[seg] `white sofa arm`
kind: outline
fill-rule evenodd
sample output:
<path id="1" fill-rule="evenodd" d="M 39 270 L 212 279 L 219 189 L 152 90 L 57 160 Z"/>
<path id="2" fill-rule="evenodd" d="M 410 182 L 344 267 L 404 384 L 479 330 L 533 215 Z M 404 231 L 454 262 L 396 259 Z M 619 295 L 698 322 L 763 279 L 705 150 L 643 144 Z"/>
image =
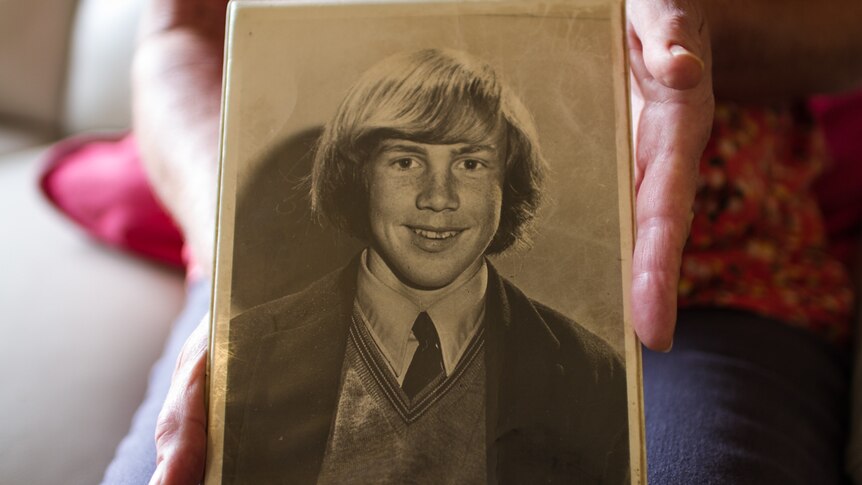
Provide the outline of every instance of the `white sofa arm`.
<path id="1" fill-rule="evenodd" d="M 22 1 L 0 1 L 0 155 L 13 152 L 51 140 L 59 133 L 62 98 L 64 89 L 68 40 L 72 16 L 77 0 L 54 0 Z"/>
<path id="2" fill-rule="evenodd" d="M 39 161 L 44 157 L 44 149 L 19 150 L 58 135 L 129 126 L 129 72 L 138 12 L 143 0 L 0 0 L 0 219 L 3 223 L 0 256 L 0 375 L 0 414 L 0 484 L 91 484 L 99 481 L 143 396 L 150 367 L 158 355 L 184 298 L 181 272 L 149 263 L 96 243 L 49 204 L 38 190 Z M 12 148 L 4 154 L 3 135 L 8 134 Z M 75 31 L 70 40 L 68 26 L 74 23 Z"/>
<path id="3" fill-rule="evenodd" d="M 63 133 L 79 133 L 88 131 L 126 128 L 130 126 L 130 70 L 136 40 L 137 24 L 143 4 L 142 0 L 81 0 L 76 13 L 74 26 L 72 30 L 64 108 L 61 122 Z"/>

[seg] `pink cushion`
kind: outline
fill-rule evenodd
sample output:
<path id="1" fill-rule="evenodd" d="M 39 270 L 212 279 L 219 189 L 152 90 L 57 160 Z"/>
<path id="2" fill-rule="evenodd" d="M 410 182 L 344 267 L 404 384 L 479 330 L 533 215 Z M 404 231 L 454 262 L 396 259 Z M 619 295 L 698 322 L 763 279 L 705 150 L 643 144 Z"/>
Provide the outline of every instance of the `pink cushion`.
<path id="1" fill-rule="evenodd" d="M 183 238 L 173 221 L 162 208 L 152 192 L 141 164 L 134 136 L 130 134 L 116 138 L 87 136 L 70 138 L 58 143 L 49 151 L 40 183 L 44 193 L 53 204 L 97 239 L 112 246 L 121 248 L 150 259 L 177 266 L 183 266 Z"/>
<path id="2" fill-rule="evenodd" d="M 851 262 L 862 226 L 862 89 L 848 94 L 827 97 L 823 96 L 814 98 L 810 104 L 812 112 L 822 128 L 827 149 L 833 160 L 816 185 L 815 190 L 825 221 L 833 252 L 847 264 Z"/>

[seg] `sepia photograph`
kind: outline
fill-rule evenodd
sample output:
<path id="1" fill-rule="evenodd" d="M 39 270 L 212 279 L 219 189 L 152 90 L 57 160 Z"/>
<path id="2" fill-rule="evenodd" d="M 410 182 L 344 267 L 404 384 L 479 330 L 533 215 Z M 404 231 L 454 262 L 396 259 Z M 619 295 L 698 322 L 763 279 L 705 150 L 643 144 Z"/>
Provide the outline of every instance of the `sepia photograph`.
<path id="1" fill-rule="evenodd" d="M 210 440 L 206 483 L 642 483 L 643 459 L 639 353 L 628 321 L 626 295 L 632 245 L 630 147 L 620 2 L 584 1 L 537 5 L 521 2 L 300 6 L 276 2 L 234 2 L 230 10 L 223 109 L 221 185 L 209 381 Z"/>

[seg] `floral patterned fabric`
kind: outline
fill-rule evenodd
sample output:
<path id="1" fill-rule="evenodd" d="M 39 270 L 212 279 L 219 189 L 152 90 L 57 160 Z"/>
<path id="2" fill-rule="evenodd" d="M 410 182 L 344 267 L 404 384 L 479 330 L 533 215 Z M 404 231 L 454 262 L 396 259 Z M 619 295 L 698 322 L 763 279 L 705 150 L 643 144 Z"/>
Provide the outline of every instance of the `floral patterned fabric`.
<path id="1" fill-rule="evenodd" d="M 815 331 L 836 342 L 847 341 L 853 304 L 853 293 L 846 267 L 829 254 L 823 218 L 811 187 L 827 163 L 822 136 L 805 117 L 788 109 L 751 108 L 725 104 L 717 106 L 712 135 L 701 161 L 699 182 L 691 233 L 684 255 L 679 290 L 681 307 L 714 306 L 743 309 Z"/>

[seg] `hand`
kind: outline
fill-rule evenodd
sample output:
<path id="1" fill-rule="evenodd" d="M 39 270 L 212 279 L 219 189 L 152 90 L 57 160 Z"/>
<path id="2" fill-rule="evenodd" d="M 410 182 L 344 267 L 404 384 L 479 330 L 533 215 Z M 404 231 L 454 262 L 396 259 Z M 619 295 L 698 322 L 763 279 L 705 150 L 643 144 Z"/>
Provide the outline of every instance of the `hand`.
<path id="1" fill-rule="evenodd" d="M 224 45 L 224 30 L 227 0 L 153 0 L 148 2 L 142 19 L 140 40 L 134 58 L 132 75 L 133 123 L 144 166 L 156 195 L 180 227 L 196 262 L 202 265 L 205 272 L 211 271 L 215 225 L 222 70 Z"/>
<path id="2" fill-rule="evenodd" d="M 185 30 L 200 38 L 212 41 L 221 49 L 225 33 L 224 28 L 226 17 L 226 9 L 228 0 L 150 0 L 147 5 L 142 21 L 140 34 L 142 38 L 152 35 L 159 35 L 173 31 Z"/>
<path id="3" fill-rule="evenodd" d="M 710 134 L 714 107 L 712 90 L 710 41 L 704 13 L 698 0 L 630 0 L 627 5 L 629 47 L 636 165 L 635 174 L 637 236 L 633 259 L 633 276 L 631 289 L 633 324 L 640 339 L 648 348 L 668 351 L 672 345 L 676 316 L 677 288 L 683 248 L 689 232 L 700 157 Z"/>
<path id="4" fill-rule="evenodd" d="M 141 24 L 141 38 L 135 57 L 133 73 L 134 127 L 151 182 L 160 198 L 180 225 L 195 259 L 207 273 L 211 272 L 215 212 L 222 60 L 227 0 L 153 0 L 149 2 Z M 170 388 L 156 427 L 157 467 L 150 484 L 198 484 L 203 478 L 206 454 L 206 413 L 205 402 L 207 350 L 209 318 L 205 317 L 186 342 L 179 357 Z"/>
<path id="5" fill-rule="evenodd" d="M 210 316 L 206 315 L 186 341 L 178 359 L 168 394 L 159 416 L 156 428 L 157 467 L 149 485 L 188 484 L 198 484 L 203 480 L 207 442 L 206 438 L 207 428 L 205 402 L 207 349 Z"/>

